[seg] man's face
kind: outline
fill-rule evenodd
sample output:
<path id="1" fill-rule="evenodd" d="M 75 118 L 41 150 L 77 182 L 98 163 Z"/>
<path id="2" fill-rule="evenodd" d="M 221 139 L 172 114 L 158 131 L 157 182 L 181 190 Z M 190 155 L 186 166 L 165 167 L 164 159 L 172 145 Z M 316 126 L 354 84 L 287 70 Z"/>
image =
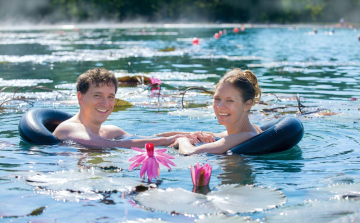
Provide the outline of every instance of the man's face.
<path id="1" fill-rule="evenodd" d="M 113 110 L 115 101 L 115 88 L 113 85 L 109 86 L 106 84 L 100 84 L 98 88 L 92 83 L 91 83 L 88 90 L 85 94 L 78 92 L 78 98 L 81 109 L 81 113 L 83 116 L 85 122 L 90 122 L 95 125 L 100 125 L 105 122 L 107 118 Z"/>

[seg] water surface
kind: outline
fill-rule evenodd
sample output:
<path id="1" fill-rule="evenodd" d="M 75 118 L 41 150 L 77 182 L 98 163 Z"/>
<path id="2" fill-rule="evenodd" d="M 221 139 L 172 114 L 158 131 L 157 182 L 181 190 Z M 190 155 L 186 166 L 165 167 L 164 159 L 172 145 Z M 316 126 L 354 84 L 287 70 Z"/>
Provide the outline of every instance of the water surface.
<path id="1" fill-rule="evenodd" d="M 320 28 L 317 35 L 310 35 L 311 28 L 288 29 L 284 28 L 249 28 L 235 35 L 229 27 L 226 34 L 217 39 L 212 37 L 220 28 L 199 28 L 151 28 L 58 30 L 54 29 L 17 31 L 0 30 L 0 87 L 11 87 L 0 93 L 1 100 L 12 97 L 14 89 L 21 87 L 15 95 L 27 100 L 9 101 L 0 109 L 0 215 L 5 221 L 116 222 L 144 219 L 159 219 L 170 222 L 192 222 L 205 217 L 197 214 L 178 214 L 181 204 L 173 204 L 173 212 L 161 210 L 163 206 L 155 195 L 152 203 L 160 202 L 158 210 L 145 206 L 135 198 L 139 193 L 133 191 L 134 186 L 141 185 L 150 186 L 139 178 L 139 170 L 126 171 L 130 163 L 126 160 L 137 154 L 129 149 L 117 148 L 106 148 L 100 151 L 91 151 L 70 145 L 45 146 L 28 144 L 20 140 L 17 126 L 20 118 L 27 110 L 37 108 L 54 108 L 73 114 L 78 111 L 75 88 L 76 78 L 82 73 L 95 67 L 104 67 L 119 76 L 136 75 L 152 76 L 162 79 L 162 97 L 152 97 L 146 86 L 120 86 L 117 97 L 132 103 L 132 107 L 116 108 L 105 123 L 116 125 L 133 134 L 149 136 L 162 132 L 173 131 L 224 131 L 224 127 L 218 124 L 211 108 L 211 96 L 195 90 L 188 92 L 184 98 L 186 109 L 181 108 L 180 91 L 193 86 L 214 90 L 216 83 L 226 71 L 234 67 L 251 70 L 257 75 L 263 91 L 263 100 L 267 105 L 255 105 L 250 119 L 257 125 L 287 115 L 298 117 L 304 123 L 305 131 L 303 140 L 292 149 L 281 153 L 257 156 L 235 155 L 215 155 L 207 154 L 185 157 L 178 154 L 177 150 L 169 147 L 168 152 L 174 156 L 177 167 L 170 171 L 161 168 L 160 181 L 153 182 L 159 190 L 178 189 L 193 192 L 189 166 L 207 162 L 214 167 L 208 190 L 220 194 L 222 185 L 251 185 L 267 188 L 258 193 L 245 195 L 240 198 L 263 199 L 279 207 L 236 214 L 222 210 L 225 216 L 212 217 L 213 221 L 220 217 L 236 221 L 242 216 L 269 222 L 309 221 L 314 219 L 318 222 L 359 220 L 358 188 L 360 164 L 359 129 L 359 92 L 360 43 L 357 39 L 358 31 L 338 28 L 333 35 L 328 35 L 326 28 Z M 282 202 L 271 196 L 275 188 L 285 196 L 286 202 Z M 298 114 L 296 94 L 305 107 L 302 114 Z M 191 45 L 191 39 L 195 36 L 200 39 L 200 45 Z M 43 86 L 57 91 L 30 88 Z M 172 199 L 177 200 L 184 194 L 180 194 Z M 166 47 L 175 49 L 166 52 Z"/>

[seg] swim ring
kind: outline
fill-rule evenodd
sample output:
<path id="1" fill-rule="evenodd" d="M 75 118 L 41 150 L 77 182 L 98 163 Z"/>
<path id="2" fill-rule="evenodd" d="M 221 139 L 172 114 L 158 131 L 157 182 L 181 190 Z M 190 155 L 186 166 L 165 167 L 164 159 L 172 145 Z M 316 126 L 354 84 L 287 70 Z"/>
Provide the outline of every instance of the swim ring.
<path id="1" fill-rule="evenodd" d="M 19 122 L 18 128 L 21 138 L 26 142 L 35 144 L 52 145 L 60 143 L 60 142 L 52 133 L 59 124 L 64 121 L 72 117 L 72 115 L 58 110 L 52 109 L 41 108 L 39 109 L 34 109 L 27 112 L 23 115 Z"/>
<path id="2" fill-rule="evenodd" d="M 232 153 L 239 154 L 253 155 L 280 152 L 290 149 L 300 142 L 304 133 L 304 129 L 302 124 L 296 117 L 285 117 L 267 123 L 259 127 L 263 130 L 263 132 L 238 145 L 231 149 Z M 42 109 L 34 109 L 25 113 L 20 120 L 19 125 L 19 132 L 22 139 L 27 142 L 35 144 L 39 144 L 52 145 L 60 143 L 60 142 L 52 133 L 60 123 L 72 117 L 72 116 L 67 113 L 57 110 L 40 108 Z"/>
<path id="3" fill-rule="evenodd" d="M 280 119 L 275 120 L 260 126 L 260 127 L 263 132 L 234 147 L 231 150 L 231 152 L 237 154 L 254 155 L 272 153 L 281 152 L 290 149 L 300 142 L 303 136 L 304 132 L 304 128 L 300 120 L 296 119 L 298 118 L 288 116 Z"/>

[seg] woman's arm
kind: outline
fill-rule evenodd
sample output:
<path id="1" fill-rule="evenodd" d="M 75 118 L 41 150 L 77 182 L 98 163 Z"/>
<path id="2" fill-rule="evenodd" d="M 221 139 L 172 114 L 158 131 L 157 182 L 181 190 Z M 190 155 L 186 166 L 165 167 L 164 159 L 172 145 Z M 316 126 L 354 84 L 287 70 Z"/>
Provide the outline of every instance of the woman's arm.
<path id="1" fill-rule="evenodd" d="M 242 132 L 244 133 L 240 133 L 227 136 L 217 141 L 210 143 L 209 143 L 196 147 L 190 143 L 190 142 L 187 138 L 183 138 L 183 137 L 176 140 L 175 145 L 179 145 L 179 152 L 182 154 L 188 155 L 201 153 L 205 153 L 222 154 L 224 153 L 235 146 L 241 143 L 254 136 L 254 134 L 250 132 Z"/>

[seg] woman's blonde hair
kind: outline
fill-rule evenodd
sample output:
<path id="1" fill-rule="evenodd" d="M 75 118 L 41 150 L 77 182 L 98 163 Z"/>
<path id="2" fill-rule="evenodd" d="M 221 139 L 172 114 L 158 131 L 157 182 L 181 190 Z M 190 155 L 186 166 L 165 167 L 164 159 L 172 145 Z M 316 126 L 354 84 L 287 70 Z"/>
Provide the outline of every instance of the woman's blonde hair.
<path id="1" fill-rule="evenodd" d="M 222 84 L 229 83 L 233 85 L 240 93 L 243 98 L 244 102 L 244 103 L 249 100 L 251 99 L 253 101 L 252 105 L 254 105 L 256 101 L 260 100 L 261 94 L 261 89 L 260 89 L 256 75 L 249 70 L 244 70 L 243 72 L 240 68 L 236 68 L 230 71 L 229 71 L 221 78 L 216 87 L 216 89 Z"/>

